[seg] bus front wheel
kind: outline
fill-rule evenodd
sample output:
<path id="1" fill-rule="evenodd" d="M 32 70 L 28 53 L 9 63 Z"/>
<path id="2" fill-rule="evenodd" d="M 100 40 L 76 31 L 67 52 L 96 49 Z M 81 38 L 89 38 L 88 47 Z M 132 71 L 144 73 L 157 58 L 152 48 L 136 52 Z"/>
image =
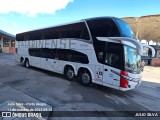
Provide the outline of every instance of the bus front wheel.
<path id="1" fill-rule="evenodd" d="M 87 70 L 82 70 L 84 71 L 80 71 L 79 76 L 80 83 L 84 86 L 90 86 L 92 84 L 92 80 L 90 72 Z"/>
<path id="2" fill-rule="evenodd" d="M 72 67 L 69 66 L 65 68 L 64 74 L 67 80 L 73 81 L 75 79 L 75 75 L 74 70 Z"/>

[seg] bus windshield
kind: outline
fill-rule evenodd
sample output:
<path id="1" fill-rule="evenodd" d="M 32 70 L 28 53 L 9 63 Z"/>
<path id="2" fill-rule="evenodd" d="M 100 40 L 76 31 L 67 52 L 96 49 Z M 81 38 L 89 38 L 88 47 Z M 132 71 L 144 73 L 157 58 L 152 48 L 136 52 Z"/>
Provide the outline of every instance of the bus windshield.
<path id="1" fill-rule="evenodd" d="M 134 38 L 133 35 L 131 28 L 129 24 L 119 19 L 116 19 L 116 23 L 117 22 L 120 29 L 121 35 L 123 37 L 127 37 Z"/>
<path id="2" fill-rule="evenodd" d="M 137 55 L 136 49 L 133 48 L 128 46 L 124 46 L 125 56 L 125 68 L 127 72 L 134 73 L 140 73 L 141 69 L 141 59 L 140 55 Z"/>

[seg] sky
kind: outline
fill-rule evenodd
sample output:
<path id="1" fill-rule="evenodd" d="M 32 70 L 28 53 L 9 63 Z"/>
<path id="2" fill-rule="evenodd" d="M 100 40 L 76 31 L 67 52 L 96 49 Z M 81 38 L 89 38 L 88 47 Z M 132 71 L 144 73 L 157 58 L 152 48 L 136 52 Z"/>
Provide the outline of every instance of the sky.
<path id="1" fill-rule="evenodd" d="M 120 18 L 125 17 L 138 17 L 148 15 L 160 14 L 160 0 L 0 0 L 0 29 L 12 34 L 15 35 L 19 33 L 31 30 L 36 29 L 53 26 L 59 24 L 76 21 L 87 18 L 97 17 L 104 16 L 112 16 Z"/>

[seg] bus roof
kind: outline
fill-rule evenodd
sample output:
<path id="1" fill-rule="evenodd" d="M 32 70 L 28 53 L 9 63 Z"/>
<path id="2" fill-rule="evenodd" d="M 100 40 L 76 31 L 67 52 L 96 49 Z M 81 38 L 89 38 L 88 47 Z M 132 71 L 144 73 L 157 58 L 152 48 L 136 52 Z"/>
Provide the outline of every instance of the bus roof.
<path id="1" fill-rule="evenodd" d="M 117 17 L 105 16 L 107 17 L 103 16 L 105 17 L 97 17 L 84 19 L 80 20 L 83 21 L 83 20 L 86 21 L 96 20 L 103 19 L 107 19 L 108 18 L 115 19 Z"/>

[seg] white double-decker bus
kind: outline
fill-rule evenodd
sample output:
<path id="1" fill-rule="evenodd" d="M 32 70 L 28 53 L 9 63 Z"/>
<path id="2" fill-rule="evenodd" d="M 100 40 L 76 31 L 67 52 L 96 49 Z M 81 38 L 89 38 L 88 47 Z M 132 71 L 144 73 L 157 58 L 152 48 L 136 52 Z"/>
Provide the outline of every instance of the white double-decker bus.
<path id="1" fill-rule="evenodd" d="M 62 74 L 69 80 L 73 80 L 76 76 L 80 83 L 85 86 L 88 86 L 94 83 L 105 86 L 124 91 L 133 89 L 139 85 L 141 81 L 141 62 L 142 46 L 138 41 L 134 39 L 129 24 L 125 22 L 120 19 L 113 17 L 101 17 L 97 18 L 84 19 L 77 22 L 54 26 L 52 27 L 35 30 L 22 33 L 16 35 L 16 60 L 21 63 L 27 68 L 31 66 L 51 71 Z"/>

